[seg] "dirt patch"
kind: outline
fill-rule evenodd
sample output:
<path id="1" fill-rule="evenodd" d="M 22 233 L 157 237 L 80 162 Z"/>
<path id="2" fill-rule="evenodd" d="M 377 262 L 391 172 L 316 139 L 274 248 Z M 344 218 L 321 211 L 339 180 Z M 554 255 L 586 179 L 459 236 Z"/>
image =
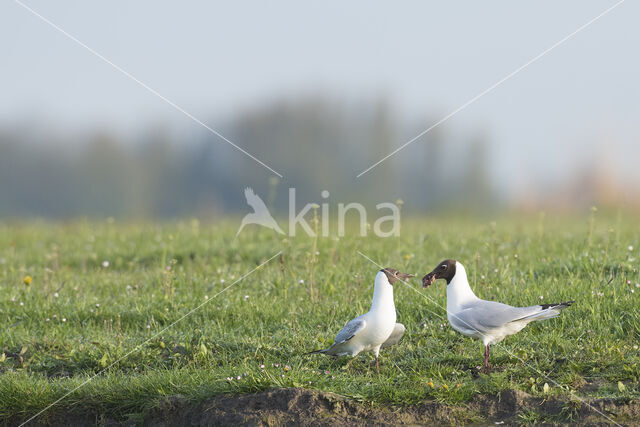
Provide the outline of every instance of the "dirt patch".
<path id="1" fill-rule="evenodd" d="M 109 426 L 142 424 L 146 426 L 201 426 L 232 425 L 287 426 L 294 425 L 331 426 L 364 425 L 448 425 L 471 424 L 481 425 L 494 424 L 514 425 L 522 423 L 600 425 L 607 425 L 616 422 L 623 425 L 640 426 L 640 400 L 624 401 L 609 399 L 590 400 L 589 404 L 552 398 L 540 399 L 518 390 L 509 390 L 493 396 L 479 396 L 465 404 L 449 405 L 433 401 L 428 401 L 406 407 L 397 407 L 358 402 L 335 394 L 299 388 L 289 389 L 276 389 L 254 394 L 235 396 L 222 396 L 197 404 L 191 403 L 182 396 L 173 396 L 159 401 L 157 405 L 136 422 L 132 420 L 121 423 L 97 414 L 84 411 L 79 413 L 69 412 L 48 418 L 36 420 L 34 424 L 47 425 L 82 426 L 94 425 Z"/>
<path id="2" fill-rule="evenodd" d="M 463 423 L 479 424 L 496 423 L 514 424 L 520 422 L 563 423 L 574 423 L 584 425 L 603 425 L 611 422 L 584 403 L 563 401 L 555 399 L 539 399 L 518 390 L 505 391 L 493 397 L 480 396 L 468 404 L 452 406 L 432 401 L 406 407 L 387 407 L 357 402 L 335 394 L 303 389 L 277 389 L 256 394 L 237 396 L 224 396 L 196 405 L 190 405 L 179 396 L 168 399 L 146 415 L 144 424 L 150 426 L 197 425 L 337 425 L 381 425 L 400 424 L 417 425 L 438 424 L 455 425 Z M 627 425 L 640 425 L 640 401 L 618 402 L 608 399 L 588 402 L 596 409 L 617 422 Z"/>

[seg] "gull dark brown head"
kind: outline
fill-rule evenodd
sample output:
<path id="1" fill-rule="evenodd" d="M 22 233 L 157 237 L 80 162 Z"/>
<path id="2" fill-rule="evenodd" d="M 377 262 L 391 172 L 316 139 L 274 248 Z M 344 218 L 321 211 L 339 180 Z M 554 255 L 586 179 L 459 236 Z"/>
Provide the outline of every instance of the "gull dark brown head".
<path id="1" fill-rule="evenodd" d="M 408 273 L 404 273 L 397 270 L 393 268 L 385 268 L 379 271 L 384 272 L 388 279 L 390 284 L 393 285 L 396 281 L 401 280 L 405 280 L 409 278 L 414 277 L 414 275 Z"/>
<path id="2" fill-rule="evenodd" d="M 445 279 L 448 285 L 455 275 L 456 271 L 456 261 L 452 259 L 448 259 L 443 261 L 431 272 L 424 276 L 422 280 L 423 286 L 425 288 L 431 285 L 435 280 L 440 279 Z"/>

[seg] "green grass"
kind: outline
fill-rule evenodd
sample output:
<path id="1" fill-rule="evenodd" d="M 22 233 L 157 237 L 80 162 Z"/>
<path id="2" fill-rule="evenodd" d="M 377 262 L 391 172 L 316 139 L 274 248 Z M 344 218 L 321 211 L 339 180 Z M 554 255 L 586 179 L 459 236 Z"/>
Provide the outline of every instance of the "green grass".
<path id="1" fill-rule="evenodd" d="M 73 223 L 65 224 L 29 223 L 0 225 L 0 419 L 31 416 L 99 372 L 107 370 L 41 415 L 43 420 L 69 408 L 92 409 L 117 419 L 134 419 L 165 396 L 180 394 L 195 402 L 223 393 L 248 393 L 275 387 L 305 387 L 334 392 L 360 400 L 403 406 L 429 398 L 453 404 L 470 400 L 477 394 L 494 394 L 513 387 L 543 397 L 545 382 L 551 386 L 545 395 L 637 398 L 640 394 L 640 296 L 638 264 L 640 260 L 640 232 L 634 220 L 594 217 L 588 218 L 508 218 L 485 222 L 460 219 L 405 220 L 400 238 L 348 237 L 336 238 L 284 237 L 250 227 L 234 241 L 237 222 L 207 225 L 189 221 L 166 224 Z M 447 256 L 465 263 L 472 286 L 480 297 L 521 305 L 576 300 L 559 318 L 534 324 L 492 348 L 493 371 L 490 375 L 479 374 L 475 367 L 482 362 L 482 344 L 452 331 L 444 316 L 445 284 L 439 282 L 423 291 L 419 278 Z M 382 352 L 380 373 L 370 366 L 371 355 L 361 355 L 348 371 L 341 368 L 347 360 L 334 360 L 320 355 L 302 356 L 305 352 L 328 345 L 346 321 L 368 310 L 377 267 L 358 254 L 358 250 L 384 265 L 419 274 L 410 286 L 396 285 L 395 294 L 398 318 L 408 329 L 400 345 Z M 221 294 L 213 296 L 282 249 L 282 254 Z M 206 305 L 154 338 L 159 332 L 205 301 Z M 22 283 L 26 275 L 34 277 L 30 287 Z M 536 414 L 522 414 L 524 423 Z M 110 365 L 138 347 L 132 354 Z"/>

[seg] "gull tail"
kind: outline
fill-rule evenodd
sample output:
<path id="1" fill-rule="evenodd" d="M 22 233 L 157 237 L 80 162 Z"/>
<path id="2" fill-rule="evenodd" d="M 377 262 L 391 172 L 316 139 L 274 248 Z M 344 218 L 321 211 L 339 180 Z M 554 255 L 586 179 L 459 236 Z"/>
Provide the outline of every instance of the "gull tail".
<path id="1" fill-rule="evenodd" d="M 541 311 L 531 315 L 522 318 L 534 321 L 535 320 L 543 320 L 553 318 L 559 315 L 562 310 L 572 305 L 575 301 L 569 301 L 565 302 L 549 304 L 543 304 L 539 305 Z"/>
<path id="2" fill-rule="evenodd" d="M 314 354 L 325 353 L 329 350 L 327 349 L 318 349 L 320 350 L 316 350 L 309 352 L 302 354 L 304 355 L 309 355 Z"/>

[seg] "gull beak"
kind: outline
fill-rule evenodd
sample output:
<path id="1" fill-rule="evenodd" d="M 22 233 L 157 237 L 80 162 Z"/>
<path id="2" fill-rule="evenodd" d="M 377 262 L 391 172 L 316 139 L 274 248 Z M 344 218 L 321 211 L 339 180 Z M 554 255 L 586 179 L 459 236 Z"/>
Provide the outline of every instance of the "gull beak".
<path id="1" fill-rule="evenodd" d="M 433 272 L 430 273 L 424 276 L 422 280 L 423 288 L 425 288 L 433 284 L 433 283 L 436 279 L 436 274 Z"/>
<path id="2" fill-rule="evenodd" d="M 410 279 L 408 278 L 416 277 L 413 274 L 398 272 L 398 276 L 403 280 Z"/>

